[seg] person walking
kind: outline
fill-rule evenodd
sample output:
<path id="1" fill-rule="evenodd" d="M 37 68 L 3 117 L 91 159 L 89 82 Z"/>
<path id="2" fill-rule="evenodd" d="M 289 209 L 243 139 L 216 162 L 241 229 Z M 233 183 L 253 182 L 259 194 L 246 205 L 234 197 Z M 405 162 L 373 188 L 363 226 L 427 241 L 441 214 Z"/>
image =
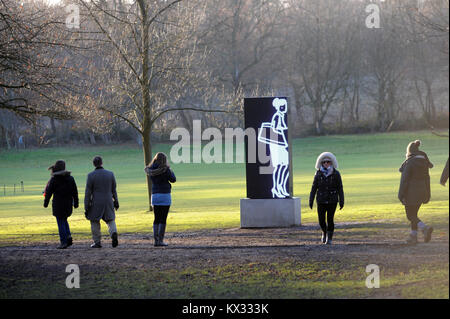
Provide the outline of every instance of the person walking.
<path id="1" fill-rule="evenodd" d="M 334 229 L 334 217 L 338 202 L 341 210 L 344 208 L 344 194 L 341 176 L 338 170 L 338 163 L 335 155 L 329 152 L 324 152 L 318 156 L 315 167 L 317 171 L 316 172 L 310 194 L 309 203 L 310 208 L 313 209 L 313 203 L 316 196 L 319 224 L 322 232 L 321 242 L 325 244 L 332 244 Z"/>
<path id="2" fill-rule="evenodd" d="M 427 154 L 419 150 L 422 141 L 417 140 L 408 144 L 406 154 L 406 159 L 402 164 L 399 170 L 401 173 L 401 179 L 398 194 L 398 198 L 405 207 L 406 215 L 411 224 L 411 231 L 407 243 L 412 245 L 417 244 L 418 229 L 422 231 L 424 235 L 424 242 L 429 242 L 433 231 L 433 227 L 425 225 L 418 217 L 418 213 L 422 204 L 428 203 L 431 197 L 429 169 L 433 168 L 433 165 L 428 158 Z"/>
<path id="3" fill-rule="evenodd" d="M 174 172 L 169 168 L 167 157 L 164 153 L 157 153 L 150 164 L 145 169 L 146 174 L 151 177 L 152 183 L 152 193 L 151 202 L 154 209 L 154 220 L 153 224 L 154 242 L 154 246 L 168 246 L 164 241 L 163 242 L 165 233 L 167 217 L 171 204 L 171 183 L 176 183 L 176 178 Z"/>
<path id="4" fill-rule="evenodd" d="M 66 167 L 64 160 L 58 160 L 55 164 L 50 167 L 51 173 L 51 178 L 48 182 L 44 192 L 44 207 L 47 208 L 50 200 L 53 195 L 52 206 L 53 217 L 55 215 L 57 222 L 60 241 L 60 245 L 56 248 L 61 249 L 65 249 L 73 244 L 73 240 L 71 234 L 69 225 L 67 219 L 72 215 L 73 207 L 78 209 L 79 203 L 78 192 L 75 180 L 70 174 L 72 173 L 64 168 Z"/>
<path id="5" fill-rule="evenodd" d="M 112 242 L 112 247 L 118 247 L 118 235 L 115 220 L 115 210 L 119 210 L 119 203 L 116 188 L 116 182 L 114 173 L 103 168 L 103 160 L 99 155 L 93 158 L 93 165 L 95 166 L 95 170 L 88 174 L 85 192 L 85 215 L 91 224 L 92 237 L 94 242 L 91 246 L 91 248 L 101 248 L 101 229 L 100 220 L 102 219 L 106 222 Z"/>

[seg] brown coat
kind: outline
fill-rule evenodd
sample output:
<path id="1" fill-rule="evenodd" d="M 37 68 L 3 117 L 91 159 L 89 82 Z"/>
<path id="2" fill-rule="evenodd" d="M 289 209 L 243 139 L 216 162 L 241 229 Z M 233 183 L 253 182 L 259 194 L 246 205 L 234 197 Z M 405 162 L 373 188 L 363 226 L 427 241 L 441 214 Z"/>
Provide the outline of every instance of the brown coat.
<path id="1" fill-rule="evenodd" d="M 428 203 L 431 197 L 430 182 L 430 178 L 429 173 L 430 163 L 426 157 L 419 155 L 411 157 L 405 161 L 400 169 L 401 174 L 401 180 L 398 195 L 399 200 L 406 206 L 411 206 Z"/>

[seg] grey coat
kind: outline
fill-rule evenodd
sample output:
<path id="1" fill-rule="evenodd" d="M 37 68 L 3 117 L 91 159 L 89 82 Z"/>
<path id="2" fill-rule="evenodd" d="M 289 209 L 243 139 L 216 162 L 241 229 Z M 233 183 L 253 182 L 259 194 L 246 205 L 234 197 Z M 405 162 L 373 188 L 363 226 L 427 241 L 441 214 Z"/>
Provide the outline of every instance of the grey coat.
<path id="1" fill-rule="evenodd" d="M 105 221 L 110 221 L 115 220 L 115 208 L 119 207 L 118 199 L 116 189 L 116 182 L 113 172 L 101 168 L 96 168 L 94 171 L 88 174 L 85 192 L 85 204 L 86 218 L 92 221 L 98 221 L 102 219 Z"/>

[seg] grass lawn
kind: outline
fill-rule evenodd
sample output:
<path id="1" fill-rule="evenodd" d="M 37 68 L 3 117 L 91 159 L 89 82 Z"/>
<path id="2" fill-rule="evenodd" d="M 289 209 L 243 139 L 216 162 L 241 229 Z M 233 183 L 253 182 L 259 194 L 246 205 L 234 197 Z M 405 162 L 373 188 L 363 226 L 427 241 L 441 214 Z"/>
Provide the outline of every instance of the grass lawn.
<path id="1" fill-rule="evenodd" d="M 120 232 L 151 232 L 152 216 L 147 211 L 148 204 L 142 153 L 136 146 L 122 146 L 53 148 L 28 151 L 13 151 L 0 153 L 0 243 L 56 238 L 57 227 L 50 208 L 46 209 L 42 207 L 43 200 L 42 191 L 49 177 L 48 166 L 58 159 L 64 159 L 76 180 L 80 195 L 80 208 L 76 210 L 70 220 L 72 231 L 79 236 L 88 238 L 90 231 L 89 223 L 84 218 L 83 200 L 86 176 L 92 169 L 91 159 L 97 154 L 103 155 L 105 168 L 114 171 L 117 180 L 120 209 L 117 215 L 117 225 Z M 331 151 L 337 156 L 343 180 L 347 206 L 336 217 L 337 222 L 392 219 L 405 220 L 403 208 L 396 199 L 400 176 L 398 169 L 403 160 L 407 142 L 418 138 L 422 140 L 424 150 L 436 166 L 431 170 L 432 201 L 421 209 L 421 216 L 428 216 L 437 222 L 448 222 L 448 189 L 439 185 L 439 178 L 448 155 L 448 139 L 434 136 L 427 132 L 315 137 L 296 139 L 293 146 L 294 184 L 294 194 L 302 199 L 302 223 L 316 222 L 316 213 L 307 207 L 309 193 L 314 173 L 315 158 L 323 151 Z M 168 221 L 168 232 L 189 230 L 234 227 L 239 227 L 239 199 L 246 196 L 244 164 L 172 164 L 178 180 L 173 189 L 173 203 Z M 170 145 L 161 144 L 155 146 L 154 151 L 170 152 Z M 21 193 L 20 181 L 24 182 L 25 191 Z M 16 184 L 16 196 L 13 195 L 13 184 Z M 6 185 L 6 198 L 3 193 L 3 185 Z"/>
<path id="2" fill-rule="evenodd" d="M 132 255 L 128 258 L 136 262 L 118 267 L 100 279 L 95 273 L 87 271 L 83 297 L 94 297 L 100 292 L 102 296 L 169 298 L 225 298 L 229 297 L 256 298 L 326 298 L 363 297 L 448 298 L 448 239 L 449 197 L 448 188 L 439 184 L 440 175 L 449 154 L 448 139 L 435 136 L 428 132 L 399 132 L 386 134 L 310 137 L 295 140 L 293 146 L 294 194 L 302 199 L 302 224 L 314 226 L 317 222 L 316 212 L 307 207 L 309 193 L 314 174 L 316 157 L 323 151 L 333 152 L 339 161 L 346 199 L 346 207 L 335 215 L 337 224 L 360 225 L 342 231 L 356 239 L 388 242 L 392 233 L 397 242 L 407 234 L 407 222 L 403 207 L 397 198 L 400 175 L 398 169 L 403 161 L 407 144 L 417 138 L 435 166 L 431 171 L 431 202 L 421 208 L 420 215 L 426 223 L 432 223 L 441 242 L 440 246 L 414 251 L 421 261 L 416 263 L 409 260 L 410 250 L 401 250 L 403 261 L 393 268 L 382 270 L 384 288 L 389 290 L 368 291 L 364 286 L 365 266 L 372 262 L 370 256 L 378 256 L 380 265 L 392 265 L 396 252 L 373 249 L 344 252 L 342 256 L 326 251 L 315 251 L 308 256 L 309 247 L 286 248 L 286 258 L 282 259 L 269 256 L 260 259 L 261 252 L 249 252 L 232 250 L 236 257 L 217 256 L 218 262 L 212 262 L 208 250 L 182 252 L 178 249 L 168 250 L 166 254 L 152 251 L 142 257 L 157 262 L 160 257 L 186 264 L 166 269 L 162 273 L 138 264 L 143 261 Z M 55 286 L 53 279 L 26 272 L 26 267 L 14 258 L 26 258 L 20 247 L 48 247 L 58 241 L 57 226 L 50 208 L 44 209 L 42 191 L 49 177 L 48 167 L 58 159 L 64 159 L 78 185 L 81 204 L 69 220 L 74 238 L 88 243 L 90 236 L 90 223 L 84 218 L 83 199 L 86 176 L 92 169 L 91 159 L 96 155 L 104 157 L 104 167 L 113 171 L 117 179 L 120 205 L 116 221 L 120 235 L 136 241 L 136 246 L 126 246 L 133 251 L 141 249 L 138 236 L 150 235 L 154 215 L 147 211 L 148 203 L 142 151 L 135 146 L 121 145 L 116 146 L 89 147 L 79 146 L 19 151 L 1 151 L 0 156 L 0 245 L 4 259 L 0 264 L 0 298 L 17 297 L 74 297 L 74 293 L 60 285 Z M 172 195 L 173 203 L 169 215 L 167 232 L 175 235 L 173 242 L 184 233 L 206 232 L 205 241 L 212 240 L 216 231 L 239 228 L 239 199 L 245 197 L 245 164 L 176 164 L 171 166 L 177 176 Z M 57 252 L 44 253 L 41 259 L 34 256 L 35 269 L 52 269 L 63 266 L 50 264 L 51 258 L 71 258 L 68 249 L 62 256 Z M 18 267 L 23 272 L 14 283 L 1 271 Z M 307 235 L 301 230 L 280 236 L 296 242 L 299 234 Z M 96 267 L 93 259 L 76 255 L 79 251 L 73 250 L 73 259 L 86 260 L 91 267 Z M 154 151 L 170 152 L 170 144 L 154 145 Z M 232 238 L 247 238 L 251 239 L 253 235 L 245 233 Z M 31 282 L 39 288 L 32 291 L 25 288 Z M 101 259 L 110 253 L 104 249 L 97 258 Z M 101 289 L 96 286 L 99 280 L 104 284 Z M 20 188 L 20 181 L 24 182 L 24 193 Z M 125 258 L 118 255 L 117 264 Z M 62 269 L 62 284 L 66 275 Z M 428 258 L 426 253 L 433 254 L 434 258 Z M 6 197 L 2 192 L 6 184 Z M 9 252 L 8 247 L 18 247 Z M 16 195 L 12 193 L 16 183 Z M 311 231 L 315 243 L 315 231 Z"/>

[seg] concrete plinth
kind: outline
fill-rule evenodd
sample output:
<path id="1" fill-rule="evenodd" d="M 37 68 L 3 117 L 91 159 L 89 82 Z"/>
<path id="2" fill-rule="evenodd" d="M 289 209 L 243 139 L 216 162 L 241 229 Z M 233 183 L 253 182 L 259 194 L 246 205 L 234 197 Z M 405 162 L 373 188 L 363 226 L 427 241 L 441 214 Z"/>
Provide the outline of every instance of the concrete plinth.
<path id="1" fill-rule="evenodd" d="M 301 223 L 301 203 L 300 198 L 294 197 L 295 198 L 283 199 L 250 199 L 246 198 L 240 200 L 240 206 L 241 228 L 257 228 L 280 227 L 286 227 L 299 226 Z"/>

